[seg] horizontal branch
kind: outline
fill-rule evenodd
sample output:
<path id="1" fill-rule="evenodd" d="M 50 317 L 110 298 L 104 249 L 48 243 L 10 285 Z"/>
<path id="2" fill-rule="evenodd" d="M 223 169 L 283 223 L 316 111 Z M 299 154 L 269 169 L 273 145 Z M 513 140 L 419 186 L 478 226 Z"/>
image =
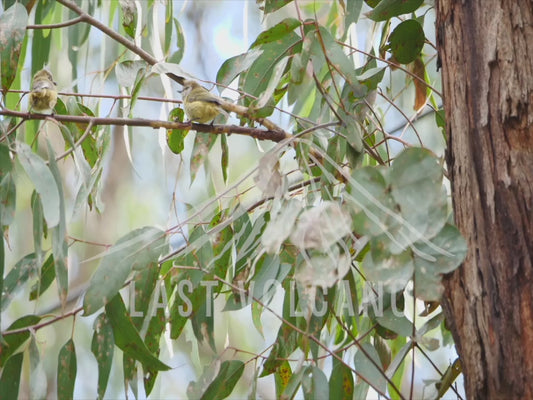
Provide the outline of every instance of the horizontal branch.
<path id="1" fill-rule="evenodd" d="M 0 109 L 0 115 L 22 118 L 24 120 L 42 120 L 52 118 L 59 122 L 76 123 L 83 123 L 95 125 L 137 126 L 142 127 L 150 127 L 154 129 L 164 128 L 169 129 L 194 130 L 200 132 L 219 134 L 236 134 L 248 136 L 261 140 L 269 140 L 275 142 L 279 142 L 291 136 L 284 132 L 232 125 L 207 125 L 203 124 L 179 122 L 133 118 L 92 117 L 90 116 L 56 115 L 37 114 L 22 112 L 6 109 Z"/>

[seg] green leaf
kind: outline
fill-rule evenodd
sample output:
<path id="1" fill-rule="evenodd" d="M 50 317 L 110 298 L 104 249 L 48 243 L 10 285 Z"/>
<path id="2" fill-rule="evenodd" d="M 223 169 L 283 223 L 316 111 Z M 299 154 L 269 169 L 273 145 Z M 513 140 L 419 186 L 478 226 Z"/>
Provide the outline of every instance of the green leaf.
<path id="1" fill-rule="evenodd" d="M 218 374 L 208 387 L 202 396 L 202 400 L 217 400 L 226 398 L 230 395 L 241 376 L 244 370 L 244 362 L 237 360 L 231 360 L 229 361 L 225 361 L 221 364 L 220 369 Z"/>
<path id="2" fill-rule="evenodd" d="M 40 351 L 37 345 L 37 340 L 35 336 L 32 336 L 30 342 L 29 346 L 29 350 L 30 378 L 31 385 L 30 386 L 30 398 L 35 399 L 41 399 L 46 398 L 47 388 L 47 379 L 44 367 L 44 363 L 41 358 Z"/>
<path id="3" fill-rule="evenodd" d="M 302 367 L 290 375 L 290 378 L 286 385 L 286 386 L 281 394 L 278 398 L 283 399 L 293 399 L 296 393 L 302 382 L 305 373 L 308 368 Z"/>
<path id="4" fill-rule="evenodd" d="M 8 400 L 12 399 L 14 400 L 18 399 L 18 395 L 20 382 L 21 372 L 23 357 L 23 353 L 19 353 L 10 357 L 5 364 L 0 379 L 0 392 L 2 399 L 6 399 Z"/>
<path id="5" fill-rule="evenodd" d="M 0 32 L 3 32 L 0 36 L 0 71 L 2 90 L 5 94 L 10 87 L 14 80 L 18 71 L 18 64 L 21 48 L 26 32 L 26 27 L 28 19 L 28 15 L 24 6 L 17 2 L 3 12 L 0 16 Z"/>
<path id="6" fill-rule="evenodd" d="M 359 234 L 376 236 L 380 235 L 385 231 L 389 230 L 388 222 L 393 214 L 394 206 L 393 200 L 389 192 L 387 182 L 385 178 L 378 168 L 372 167 L 364 167 L 355 170 L 351 178 L 346 199 L 353 208 L 354 215 L 353 220 L 353 228 Z"/>
<path id="7" fill-rule="evenodd" d="M 115 296 L 123 285 L 132 270 L 140 270 L 145 268 L 152 263 L 156 263 L 160 255 L 166 253 L 168 246 L 166 240 L 166 234 L 162 231 L 156 228 L 150 227 L 145 227 L 132 231 L 117 241 L 117 243 L 108 250 L 98 268 L 92 276 L 88 290 L 84 298 L 84 314 L 87 315 L 94 313 Z"/>
<path id="8" fill-rule="evenodd" d="M 304 399 L 314 399 L 329 400 L 329 388 L 327 378 L 324 373 L 321 369 L 315 366 L 310 366 L 306 371 L 311 372 L 311 376 L 304 374 L 302 381 L 302 386 L 304 394 Z M 334 398 L 335 400 L 338 398 Z"/>
<path id="9" fill-rule="evenodd" d="M 263 50 L 257 49 L 253 49 L 247 52 L 230 58 L 225 61 L 222 65 L 217 73 L 217 77 L 216 78 L 217 82 L 224 86 L 230 85 L 233 80 L 243 71 L 247 71 L 256 60 L 263 52 Z"/>
<path id="10" fill-rule="evenodd" d="M 216 352 L 216 348 L 214 338 L 214 317 L 213 286 L 208 285 L 215 282 L 204 281 L 207 285 L 202 284 L 194 290 L 191 296 L 191 300 L 193 305 L 193 312 L 191 317 L 191 321 L 194 333 L 199 342 L 209 344 L 212 349 Z M 211 292 L 207 292 L 209 288 Z"/>
<path id="11" fill-rule="evenodd" d="M 411 148 L 402 152 L 393 163 L 390 175 L 390 191 L 400 210 L 401 218 L 398 222 L 402 225 L 395 236 L 399 247 L 399 251 L 403 251 L 406 246 L 422 238 L 429 239 L 436 235 L 442 228 L 446 222 L 447 216 L 447 196 L 442 183 L 443 173 L 437 159 L 429 150 L 418 148 Z"/>
<path id="12" fill-rule="evenodd" d="M 3 303 L 4 285 L 4 281 L 5 259 L 5 246 L 3 237 L 0 241 L 0 310 L 1 312 L 3 309 Z M 1 324 L 2 315 L 0 311 L 0 323 Z M 0 229 L 2 226 L 2 221 L 0 218 Z M 3 340 L 1 339 L 3 339 L 0 335 L 0 344 L 1 344 Z"/>
<path id="13" fill-rule="evenodd" d="M 345 19 L 345 26 L 348 27 L 351 23 L 355 23 L 358 21 L 362 7 L 363 3 L 363 0 L 347 0 L 346 4 Z"/>
<path id="14" fill-rule="evenodd" d="M 157 308 L 157 312 L 151 319 L 145 337 L 145 342 L 149 350 L 154 354 L 159 355 L 160 347 L 159 343 L 162 335 L 165 330 L 167 321 L 165 316 L 165 312 L 163 308 Z M 156 379 L 158 375 L 158 371 L 157 370 L 145 367 L 143 376 L 145 392 L 147 396 L 150 394 L 155 384 Z M 165 290 L 164 284 L 161 285 L 161 293 L 166 293 Z M 163 297 L 163 305 L 169 303 Z"/>
<path id="15" fill-rule="evenodd" d="M 366 92 L 366 88 L 357 81 L 353 60 L 348 57 L 341 46 L 328 30 L 321 26 L 318 31 L 312 31 L 305 38 L 311 40 L 310 55 L 316 71 L 327 69 L 328 63 L 334 71 L 342 76 L 351 86 L 351 88 L 358 97 L 362 97 Z"/>
<path id="16" fill-rule="evenodd" d="M 414 270 L 413 260 L 409 249 L 400 254 L 392 255 L 384 249 L 382 242 L 378 240 L 373 240 L 372 251 L 367 253 L 363 261 L 363 267 L 366 273 L 366 277 L 371 281 L 382 283 L 385 290 L 393 293 L 404 289 L 410 278 L 411 280 Z"/>
<path id="17" fill-rule="evenodd" d="M 267 376 L 275 372 L 292 353 L 297 348 L 299 337 L 298 333 L 291 327 L 285 324 L 282 324 L 279 329 L 278 334 L 268 358 L 263 365 L 263 370 L 261 374 L 261 377 Z M 292 314 L 290 296 L 286 295 L 284 301 L 284 309 L 283 316 L 290 322 L 295 323 L 295 318 Z M 289 289 L 288 284 L 285 287 L 287 293 Z"/>
<path id="18" fill-rule="evenodd" d="M 415 272 L 415 291 L 417 297 L 427 301 L 435 301 L 440 300 L 443 290 L 441 282 L 441 275 L 448 273 L 454 270 L 463 262 L 467 252 L 467 244 L 457 228 L 451 224 L 446 224 L 439 233 L 429 242 L 415 243 L 414 247 L 418 250 L 415 254 L 414 260 Z"/>
<path id="19" fill-rule="evenodd" d="M 436 399 L 441 399 L 448 390 L 452 385 L 457 378 L 462 372 L 462 364 L 460 358 L 456 358 L 456 359 L 452 364 L 448 366 L 441 380 L 435 384 L 438 392 Z"/>
<path id="20" fill-rule="evenodd" d="M 10 225 L 12 222 L 14 217 L 16 205 L 16 187 L 15 182 L 11 173 L 4 174 L 0 173 L 0 228 Z"/>
<path id="21" fill-rule="evenodd" d="M 57 184 L 52 173 L 45 163 L 43 159 L 36 154 L 32 152 L 31 148 L 26 144 L 21 142 L 16 142 L 17 156 L 22 166 L 32 182 L 40 196 L 43 207 L 43 213 L 49 228 L 56 226 L 59 222 L 60 218 L 60 197 Z"/>
<path id="22" fill-rule="evenodd" d="M 39 261 L 42 260 L 43 255 L 42 244 L 42 237 L 47 235 L 47 228 L 44 220 L 42 206 L 40 199 L 35 190 L 34 190 L 31 197 L 31 205 L 33 220 L 33 237 L 35 252 Z"/>
<path id="23" fill-rule="evenodd" d="M 412 322 L 407 319 L 403 313 L 395 312 L 396 310 L 389 308 L 383 312 L 382 315 L 376 317 L 376 321 L 382 326 L 400 335 L 406 337 L 411 337 L 413 334 L 413 326 Z"/>
<path id="24" fill-rule="evenodd" d="M 293 0 L 266 0 L 264 10 L 265 14 L 271 13 L 279 9 L 292 1 Z"/>
<path id="25" fill-rule="evenodd" d="M 3 367 L 11 355 L 15 353 L 18 349 L 30 336 L 30 330 L 25 330 L 20 332 L 11 334 L 3 334 L 3 341 L 0 341 L 0 367 Z M 27 315 L 18 319 L 9 326 L 5 332 L 16 330 L 23 328 L 30 327 L 38 323 L 41 319 L 41 317 L 34 315 Z"/>
<path id="26" fill-rule="evenodd" d="M 354 387 L 354 381 L 352 372 L 348 366 L 332 356 L 333 365 L 329 383 L 329 399 L 349 400 L 353 399 Z"/>
<path id="27" fill-rule="evenodd" d="M 173 18 L 175 28 L 176 36 L 177 36 L 176 43 L 177 50 L 168 58 L 168 62 L 173 63 L 179 64 L 183 58 L 185 47 L 185 38 L 183 29 L 177 18 Z M 166 26 L 171 25 L 170 23 Z"/>
<path id="28" fill-rule="evenodd" d="M 397 26 L 391 34 L 389 40 L 392 54 L 397 61 L 402 64 L 407 64 L 413 62 L 419 55 L 424 45 L 425 39 L 423 28 L 417 20 L 412 19 L 404 21 Z"/>
<path id="29" fill-rule="evenodd" d="M 226 135 L 221 135 L 221 166 L 223 178 L 224 183 L 227 183 L 228 177 L 229 152 L 229 148 L 228 144 L 227 137 Z"/>
<path id="30" fill-rule="evenodd" d="M 284 38 L 288 34 L 301 25 L 301 21 L 297 19 L 293 18 L 286 18 L 272 27 L 260 33 L 259 35 L 250 47 L 252 49 L 260 45 L 280 40 Z"/>
<path id="31" fill-rule="evenodd" d="M 292 371 L 289 362 L 285 360 L 277 369 L 274 376 L 275 380 L 276 392 L 276 397 L 280 399 L 283 392 L 284 392 L 292 376 Z M 252 303 L 255 304 L 257 303 Z"/>
<path id="32" fill-rule="evenodd" d="M 271 283 L 275 281 L 280 283 L 284 280 L 291 270 L 292 266 L 285 264 L 281 264 L 280 261 L 279 256 L 271 255 L 267 255 L 261 262 L 256 265 L 256 273 L 253 280 L 254 285 L 253 288 L 253 297 L 260 300 L 263 304 L 268 305 L 276 293 L 276 286 Z"/>
<path id="33" fill-rule="evenodd" d="M 367 382 L 374 388 L 382 393 L 386 393 L 387 384 L 381 364 L 379 356 L 375 348 L 369 343 L 363 343 L 354 358 L 354 363 L 355 369 L 360 376 L 364 377 Z"/>
<path id="34" fill-rule="evenodd" d="M 138 15 L 137 14 L 137 9 L 134 2 L 130 0 L 123 0 L 119 2 L 122 13 L 122 25 L 125 31 L 131 38 L 135 38 L 135 33 L 137 22 Z"/>
<path id="35" fill-rule="evenodd" d="M 11 160 L 9 147 L 3 143 L 0 143 L 0 178 L 11 171 L 13 166 L 13 161 Z"/>
<path id="36" fill-rule="evenodd" d="M 167 144 L 170 150 L 175 154 L 179 154 L 183 151 L 184 147 L 184 141 L 189 131 L 188 129 L 168 129 L 167 132 Z M 184 109 L 177 107 L 172 110 L 169 114 L 169 121 L 184 122 Z"/>
<path id="37" fill-rule="evenodd" d="M 50 254 L 44 263 L 41 268 L 40 275 L 37 282 L 33 285 L 30 292 L 29 299 L 31 301 L 35 300 L 41 296 L 49 287 L 55 278 L 55 270 L 53 254 Z"/>
<path id="38" fill-rule="evenodd" d="M 146 367 L 161 371 L 168 370 L 171 368 L 160 361 L 157 357 L 152 354 L 143 341 L 128 315 L 123 301 L 119 293 L 114 298 L 105 305 L 106 314 L 113 329 L 113 336 L 116 344 L 127 356 L 131 357 L 140 362 Z"/>
<path id="39" fill-rule="evenodd" d="M 25 283 L 32 276 L 36 273 L 38 267 L 36 263 L 37 261 L 35 253 L 32 253 L 25 256 L 17 262 L 4 279 L 3 283 L 2 302 L 2 307 L 1 311 L 4 311 L 10 303 L 16 293 Z"/>
<path id="40" fill-rule="evenodd" d="M 226 215 L 226 211 L 222 210 L 213 217 L 209 224 L 209 229 L 211 233 L 211 237 L 213 256 L 212 260 L 214 263 L 214 274 L 220 277 L 225 277 L 227 271 L 231 264 L 230 261 L 231 251 L 233 244 L 233 231 L 231 225 L 226 225 L 225 219 Z"/>
<path id="41" fill-rule="evenodd" d="M 101 313 L 93 323 L 94 331 L 91 344 L 91 350 L 95 357 L 98 365 L 98 398 L 103 400 L 108 383 L 113 359 L 114 349 L 114 344 L 113 329 L 105 313 Z"/>
<path id="42" fill-rule="evenodd" d="M 73 398 L 74 388 L 77 370 L 77 363 L 74 341 L 70 338 L 61 349 L 58 358 L 57 381 L 57 398 L 60 400 L 67 400 Z"/>
<path id="43" fill-rule="evenodd" d="M 393 17 L 412 12 L 418 9 L 422 4 L 424 0 L 381 0 L 373 10 L 367 14 L 370 19 L 374 21 L 382 21 L 387 20 Z"/>
<path id="44" fill-rule="evenodd" d="M 243 91 L 257 97 L 261 96 L 268 86 L 272 75 L 275 70 L 276 66 L 284 57 L 289 56 L 296 52 L 295 47 L 302 42 L 300 36 L 293 32 L 289 32 L 283 39 L 278 41 L 264 44 L 258 47 L 264 52 L 253 63 L 246 74 L 243 78 L 242 85 Z"/>
<path id="45" fill-rule="evenodd" d="M 66 300 L 68 289 L 68 270 L 67 266 L 68 250 L 66 221 L 65 210 L 65 198 L 62 186 L 62 177 L 56 162 L 54 152 L 51 143 L 47 141 L 48 154 L 50 158 L 49 163 L 49 167 L 55 181 L 59 196 L 59 201 L 58 205 L 59 213 L 59 222 L 56 226 L 52 228 L 52 250 L 54 257 L 54 262 L 55 274 L 58 285 L 59 296 L 63 306 Z"/>

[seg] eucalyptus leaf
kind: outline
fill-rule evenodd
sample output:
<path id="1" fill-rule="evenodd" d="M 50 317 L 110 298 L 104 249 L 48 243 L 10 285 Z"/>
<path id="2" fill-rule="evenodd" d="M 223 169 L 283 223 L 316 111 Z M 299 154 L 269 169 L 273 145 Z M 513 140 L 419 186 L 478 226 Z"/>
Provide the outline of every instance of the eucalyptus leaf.
<path id="1" fill-rule="evenodd" d="M 127 312 L 123 301 L 119 293 L 111 301 L 106 304 L 106 315 L 113 330 L 113 337 L 116 345 L 123 351 L 125 355 L 134 359 L 142 363 L 146 367 L 161 371 L 169 370 L 171 368 L 159 360 L 146 346 L 132 322 L 130 317 Z"/>
<path id="2" fill-rule="evenodd" d="M 414 61 L 419 55 L 424 45 L 425 39 L 423 28 L 417 20 L 411 19 L 402 22 L 394 29 L 389 38 L 391 50 L 394 57 L 399 63 L 408 64 Z"/>
<path id="3" fill-rule="evenodd" d="M 302 212 L 299 216 L 295 227 L 290 237 L 291 242 L 303 249 L 316 249 L 324 251 L 328 249 L 336 242 L 351 232 L 351 217 L 337 202 L 329 201 L 325 201 L 318 205 Z"/>
<path id="4" fill-rule="evenodd" d="M 253 43 L 250 47 L 250 50 L 262 44 L 268 43 L 279 40 L 283 39 L 287 34 L 293 31 L 302 24 L 300 20 L 293 18 L 286 18 L 280 22 L 265 31 L 261 32 Z"/>
<path id="5" fill-rule="evenodd" d="M 42 158 L 35 154 L 27 144 L 17 141 L 16 143 L 17 155 L 20 162 L 25 171 L 34 185 L 41 198 L 44 216 L 49 228 L 56 226 L 59 222 L 60 218 L 60 198 L 58 188 L 56 182 L 52 173 Z"/>
<path id="6" fill-rule="evenodd" d="M 23 343 L 30 338 L 30 329 L 41 321 L 41 317 L 34 315 L 26 315 L 14 321 L 5 331 L 7 332 L 24 328 L 30 328 L 13 334 L 4 334 L 0 343 L 0 368 L 5 366 L 6 361 L 16 352 Z"/>
<path id="7" fill-rule="evenodd" d="M 69 339 L 61 349 L 58 358 L 57 381 L 57 398 L 60 400 L 72 399 L 74 394 L 74 388 L 77 370 L 77 364 L 75 346 L 73 340 Z"/>
<path id="8" fill-rule="evenodd" d="M 381 0 L 375 7 L 372 11 L 367 14 L 370 19 L 374 21 L 382 21 L 387 20 L 393 17 L 412 12 L 418 9 L 423 2 L 423 0 Z"/>
<path id="9" fill-rule="evenodd" d="M 220 84 L 224 86 L 228 86 L 238 75 L 244 71 L 247 71 L 256 60 L 264 51 L 260 49 L 252 49 L 247 52 L 233 57 L 228 59 L 223 63 L 218 72 L 216 80 Z"/>
<path id="10" fill-rule="evenodd" d="M 221 364 L 218 374 L 203 394 L 202 399 L 211 399 L 215 400 L 227 398 L 230 395 L 241 376 L 244 371 L 244 363 L 239 360 L 231 360 L 225 361 Z"/>
<path id="11" fill-rule="evenodd" d="M 369 343 L 363 343 L 354 358 L 354 363 L 355 369 L 359 375 L 365 378 L 368 383 L 382 393 L 386 393 L 387 383 L 382 367 L 379 356 L 375 348 Z"/>
<path id="12" fill-rule="evenodd" d="M 97 389 L 98 395 L 98 399 L 103 399 L 106 391 L 110 375 L 114 351 L 114 340 L 112 327 L 106 315 L 102 312 L 96 319 L 93 325 L 94 327 L 94 332 L 91 344 L 91 351 L 94 355 L 97 361 L 98 367 L 98 384 Z"/>
<path id="13" fill-rule="evenodd" d="M 367 253 L 363 261 L 363 267 L 366 273 L 367 278 L 372 281 L 382 283 L 385 290 L 394 293 L 404 289 L 406 285 L 413 276 L 414 266 L 411 252 L 407 250 L 399 254 L 391 254 L 378 243 L 377 239 L 372 247 L 372 251 Z"/>
<path id="14" fill-rule="evenodd" d="M 18 399 L 22 365 L 23 357 L 23 353 L 19 353 L 10 357 L 6 362 L 1 374 L 0 380 L 0 384 L 2 399 L 14 400 Z"/>
<path id="15" fill-rule="evenodd" d="M 11 86 L 16 76 L 19 59 L 22 45 L 26 32 L 26 27 L 28 20 L 28 14 L 25 7 L 21 3 L 17 2 L 5 10 L 0 16 L 0 45 L 0 70 L 2 90 L 5 93 Z"/>
<path id="16" fill-rule="evenodd" d="M 140 270 L 147 267 L 150 263 L 156 263 L 160 255 L 166 253 L 168 247 L 165 233 L 157 228 L 149 227 L 144 227 L 133 231 L 118 240 L 116 244 L 109 249 L 104 256 L 98 268 L 92 277 L 87 291 L 85 295 L 83 305 L 85 314 L 89 315 L 95 312 L 103 306 L 115 296 L 123 285 L 130 273 L 134 270 Z"/>

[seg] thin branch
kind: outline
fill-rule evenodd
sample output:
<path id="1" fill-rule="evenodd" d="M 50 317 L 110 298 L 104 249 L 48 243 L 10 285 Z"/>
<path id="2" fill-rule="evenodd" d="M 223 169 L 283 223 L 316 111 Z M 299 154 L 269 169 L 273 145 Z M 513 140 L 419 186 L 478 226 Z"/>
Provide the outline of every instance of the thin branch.
<path id="1" fill-rule="evenodd" d="M 78 141 L 75 143 L 73 147 L 72 147 L 56 158 L 56 162 L 66 157 L 74 151 L 78 147 L 79 147 L 88 136 L 89 135 L 91 130 L 92 130 L 93 124 L 92 122 L 89 122 L 85 131 Z"/>
<path id="2" fill-rule="evenodd" d="M 26 27 L 27 30 L 34 29 L 32 30 L 45 29 L 53 29 L 66 27 L 74 25 L 80 22 L 84 22 L 82 17 L 78 17 L 61 23 L 53 24 L 28 25 Z"/>
<path id="3" fill-rule="evenodd" d="M 269 140 L 275 142 L 280 142 L 292 136 L 284 132 L 232 125 L 207 125 L 194 123 L 190 123 L 134 118 L 130 119 L 126 118 L 115 118 L 67 115 L 55 115 L 51 116 L 43 114 L 38 114 L 19 112 L 6 109 L 0 110 L 0 115 L 18 117 L 27 120 L 35 119 L 40 120 L 48 118 L 52 118 L 59 122 L 82 123 L 91 124 L 95 126 L 108 125 L 127 126 L 150 127 L 154 129 L 164 128 L 169 129 L 192 130 L 199 132 L 203 132 L 217 134 L 236 134 L 248 136 L 261 140 Z"/>
<path id="4" fill-rule="evenodd" d="M 69 317 L 74 316 L 84 309 L 81 306 L 69 312 L 53 318 L 51 320 L 41 323 L 30 326 L 20 328 L 6 331 L 2 332 L 3 337 L 4 336 L 16 334 L 32 330 L 32 331 L 36 331 L 42 328 L 52 324 L 58 321 Z"/>
<path id="5" fill-rule="evenodd" d="M 93 26 L 134 53 L 136 54 L 149 64 L 154 65 L 160 62 L 150 54 L 141 48 L 137 46 L 133 42 L 86 13 L 83 9 L 73 2 L 66 0 L 57 0 L 57 2 L 68 8 L 80 16 L 80 22 L 85 22 Z M 167 72 L 167 76 L 172 79 L 181 84 L 183 83 L 184 78 Z"/>
<path id="6" fill-rule="evenodd" d="M 380 373 L 387 382 L 389 386 L 395 390 L 398 395 L 400 399 L 405 399 L 401 392 L 394 383 L 381 368 L 381 367 L 363 347 L 359 339 L 354 336 L 352 332 L 344 323 L 337 314 L 334 313 L 333 315 L 337 322 L 342 328 L 350 337 L 357 347 L 358 349 L 367 359 Z M 364 378 L 365 382 L 369 383 L 371 387 L 379 393 L 379 391 Z M 363 378 L 360 373 L 355 373 L 361 378 Z"/>

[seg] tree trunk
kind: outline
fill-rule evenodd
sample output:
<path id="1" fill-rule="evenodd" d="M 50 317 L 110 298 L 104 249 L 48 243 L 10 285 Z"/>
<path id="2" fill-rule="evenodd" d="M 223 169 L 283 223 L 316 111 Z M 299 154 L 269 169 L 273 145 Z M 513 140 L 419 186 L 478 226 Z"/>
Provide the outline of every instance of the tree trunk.
<path id="1" fill-rule="evenodd" d="M 437 41 L 442 66 L 444 102 L 446 113 L 448 144 L 447 162 L 451 181 L 456 223 L 468 242 L 469 252 L 463 265 L 445 280 L 446 287 L 443 305 L 462 362 L 467 398 L 472 399 L 533 399 L 533 61 L 533 1 L 526 0 L 437 0 Z"/>

